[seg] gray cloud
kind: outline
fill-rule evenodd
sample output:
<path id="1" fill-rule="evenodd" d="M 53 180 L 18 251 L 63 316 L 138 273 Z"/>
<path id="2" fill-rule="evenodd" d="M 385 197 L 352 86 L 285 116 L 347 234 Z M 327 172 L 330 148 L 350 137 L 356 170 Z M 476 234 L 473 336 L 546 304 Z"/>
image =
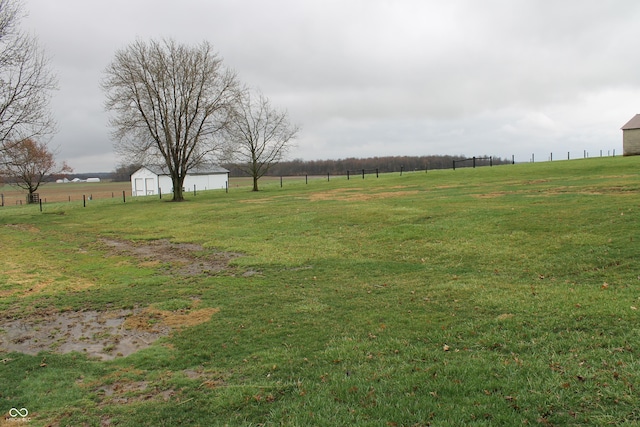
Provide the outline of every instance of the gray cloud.
<path id="1" fill-rule="evenodd" d="M 113 170 L 115 163 L 99 85 L 103 71 L 117 50 L 137 39 L 170 37 L 186 44 L 209 40 L 245 83 L 259 88 L 303 127 L 293 156 L 308 159 L 400 155 L 451 154 L 515 156 L 525 162 L 534 151 L 541 160 L 551 152 L 597 153 L 621 148 L 620 126 L 640 110 L 640 58 L 634 54 L 640 34 L 640 3 L 633 0 L 594 1 L 508 0 L 453 0 L 449 2 L 412 0 L 295 1 L 291 0 L 261 1 L 256 0 L 176 1 L 116 0 L 108 2 L 25 0 L 30 15 L 23 24 L 38 36 L 50 55 L 62 86 L 52 102 L 61 129 L 52 142 L 60 147 L 60 155 L 79 171 Z"/>

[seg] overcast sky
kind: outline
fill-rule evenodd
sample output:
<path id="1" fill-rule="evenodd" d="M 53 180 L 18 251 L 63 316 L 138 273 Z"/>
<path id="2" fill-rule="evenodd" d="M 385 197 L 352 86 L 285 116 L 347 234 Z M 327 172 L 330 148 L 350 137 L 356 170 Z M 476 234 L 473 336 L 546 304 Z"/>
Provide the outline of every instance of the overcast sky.
<path id="1" fill-rule="evenodd" d="M 39 38 L 57 75 L 60 89 L 53 95 L 52 106 L 59 130 L 51 144 L 76 172 L 109 172 L 123 161 L 114 156 L 100 82 L 115 53 L 136 40 L 171 38 L 181 43 L 196 44 L 207 39 L 229 67 L 235 69 L 243 83 L 259 88 L 276 106 L 285 109 L 302 130 L 290 157 L 308 160 L 397 155 L 453 155 L 515 157 L 516 161 L 541 160 L 583 156 L 585 149 L 591 157 L 622 152 L 621 126 L 640 110 L 640 1 L 632 0 L 131 0 L 23 0 L 27 15 L 21 26 Z"/>

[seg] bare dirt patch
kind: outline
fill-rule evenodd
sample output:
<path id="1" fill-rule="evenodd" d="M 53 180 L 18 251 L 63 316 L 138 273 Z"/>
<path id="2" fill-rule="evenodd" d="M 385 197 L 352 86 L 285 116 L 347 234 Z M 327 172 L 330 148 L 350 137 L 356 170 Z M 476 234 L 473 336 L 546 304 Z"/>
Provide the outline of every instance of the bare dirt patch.
<path id="1" fill-rule="evenodd" d="M 25 318 L 18 319 L 8 316 L 0 321 L 0 352 L 19 352 L 35 355 L 42 351 L 61 353 L 79 352 L 105 360 L 126 356 L 150 345 L 159 338 L 167 335 L 173 330 L 196 325 L 207 321 L 220 310 L 216 308 L 198 308 L 199 300 L 194 300 L 178 310 L 163 310 L 156 307 L 137 308 L 133 310 L 44 312 L 36 312 Z M 141 243 L 109 239 L 102 239 L 102 243 L 108 247 L 111 254 L 126 255 L 136 257 L 141 265 L 168 265 L 168 274 L 191 275 L 216 274 L 229 269 L 229 262 L 241 254 L 205 250 L 202 246 L 188 243 L 173 243 L 165 239 Z M 38 293 L 52 285 L 52 280 L 43 280 L 33 277 L 20 290 L 2 291 L 1 296 L 12 295 L 16 292 Z"/>
<path id="2" fill-rule="evenodd" d="M 148 307 L 143 309 L 109 311 L 105 312 L 93 311 L 40 313 L 25 319 L 0 319 L 0 352 L 20 352 L 36 356 L 41 351 L 60 353 L 78 352 L 84 353 L 91 357 L 107 360 L 126 356 L 149 346 L 160 337 L 167 336 L 171 331 L 204 323 L 220 310 L 216 308 L 188 309 L 168 311 Z M 197 306 L 197 299 L 193 306 Z"/>
<path id="3" fill-rule="evenodd" d="M 141 242 L 137 242 L 109 239 L 101 239 L 102 243 L 108 247 L 112 253 L 134 256 L 139 259 L 140 265 L 152 267 L 162 264 L 170 264 L 171 272 L 181 275 L 209 275 L 219 273 L 228 269 L 230 261 L 242 255 L 236 253 L 226 252 L 208 252 L 201 245 L 188 243 L 173 243 L 166 239 Z"/>
<path id="4" fill-rule="evenodd" d="M 338 189 L 315 193 L 310 196 L 309 201 L 324 201 L 328 200 L 347 201 L 363 201 L 379 199 L 383 199 L 418 194 L 419 190 L 392 191 L 373 193 L 363 193 L 361 189 L 356 188 L 352 189 Z"/>

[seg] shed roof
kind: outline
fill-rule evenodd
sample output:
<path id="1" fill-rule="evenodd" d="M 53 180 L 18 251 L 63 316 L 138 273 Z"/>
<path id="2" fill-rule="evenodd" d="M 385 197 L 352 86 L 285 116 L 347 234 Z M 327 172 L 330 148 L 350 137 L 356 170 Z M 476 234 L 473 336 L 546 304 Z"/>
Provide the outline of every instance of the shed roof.
<path id="1" fill-rule="evenodd" d="M 621 129 L 623 130 L 634 129 L 640 129 L 640 114 L 636 114 L 633 118 L 626 123 Z"/>
<path id="2" fill-rule="evenodd" d="M 203 175 L 220 174 L 229 173 L 230 171 L 224 168 L 217 165 L 209 164 L 204 164 L 195 167 L 189 170 L 188 175 Z M 147 165 L 143 166 L 152 172 L 157 175 L 168 175 L 169 173 L 168 168 L 164 165 Z"/>

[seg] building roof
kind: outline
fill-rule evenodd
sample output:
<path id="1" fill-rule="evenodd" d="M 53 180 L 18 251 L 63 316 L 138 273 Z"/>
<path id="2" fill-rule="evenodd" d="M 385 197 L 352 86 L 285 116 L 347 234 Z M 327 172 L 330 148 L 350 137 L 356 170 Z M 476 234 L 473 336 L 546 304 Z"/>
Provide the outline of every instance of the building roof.
<path id="1" fill-rule="evenodd" d="M 202 175 L 223 174 L 231 172 L 224 168 L 217 165 L 209 164 L 204 164 L 195 167 L 189 170 L 188 175 Z M 143 166 L 152 172 L 157 175 L 168 175 L 169 171 L 165 165 L 157 166 L 159 165 L 147 165 Z"/>
<path id="2" fill-rule="evenodd" d="M 623 130 L 634 129 L 640 129 L 640 114 L 636 114 L 633 118 L 626 123 L 621 129 Z"/>

